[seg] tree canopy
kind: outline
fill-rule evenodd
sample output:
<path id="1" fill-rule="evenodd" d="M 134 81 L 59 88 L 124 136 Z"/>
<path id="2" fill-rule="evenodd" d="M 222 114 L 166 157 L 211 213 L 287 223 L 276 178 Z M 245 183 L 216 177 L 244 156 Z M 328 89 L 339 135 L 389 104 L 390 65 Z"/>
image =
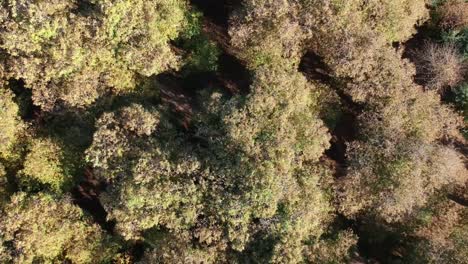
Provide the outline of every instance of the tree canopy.
<path id="1" fill-rule="evenodd" d="M 10 258 L 17 263 L 54 262 L 70 261 L 74 263 L 97 263 L 110 259 L 113 253 L 112 246 L 106 247 L 106 244 L 112 243 L 109 236 L 105 234 L 97 225 L 92 223 L 83 213 L 81 209 L 71 204 L 67 198 L 57 199 L 51 195 L 42 194 L 29 197 L 22 192 L 13 197 L 11 203 L 4 209 L 6 213 L 2 218 L 0 225 L 2 240 L 11 242 L 6 248 L 6 252 L 11 252 Z"/>
<path id="2" fill-rule="evenodd" d="M 0 0 L 0 263 L 282 263 L 466 263 L 468 256 L 468 179 L 467 160 L 468 80 L 466 75 L 468 50 L 467 6 L 464 0 L 237 0 L 50 0 Z"/>

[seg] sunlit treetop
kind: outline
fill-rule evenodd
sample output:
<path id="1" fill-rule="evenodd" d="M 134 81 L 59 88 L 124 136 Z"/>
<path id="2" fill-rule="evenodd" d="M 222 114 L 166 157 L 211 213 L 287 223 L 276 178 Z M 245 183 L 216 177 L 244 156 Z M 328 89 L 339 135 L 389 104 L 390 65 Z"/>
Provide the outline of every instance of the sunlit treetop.
<path id="1" fill-rule="evenodd" d="M 56 262 L 70 261 L 74 263 L 90 263 L 110 260 L 116 249 L 107 235 L 82 212 L 80 208 L 72 204 L 71 199 L 58 199 L 52 196 L 41 194 L 29 197 L 22 192 L 12 197 L 11 203 L 5 208 L 4 215 L 0 221 L 0 228 L 6 248 L 11 250 L 10 255 L 15 263 Z"/>
<path id="2" fill-rule="evenodd" d="M 53 1 L 5 1 L 1 7 L 0 18 L 3 22 L 1 28 L 1 46 L 8 55 L 8 71 L 13 78 L 23 78 L 27 86 L 32 89 L 34 102 L 47 110 L 52 110 L 56 102 L 63 101 L 69 105 L 82 107 L 90 104 L 106 90 L 123 91 L 134 89 L 140 76 L 150 76 L 178 66 L 178 58 L 170 48 L 169 41 L 175 39 L 185 26 L 186 5 L 184 1 L 166 1 L 162 0 L 148 1 L 129 0 L 119 1 L 98 1 L 82 2 L 63 0 Z"/>
<path id="3" fill-rule="evenodd" d="M 23 169 L 19 172 L 18 176 L 24 188 L 32 190 L 44 188 L 59 193 L 67 191 L 72 187 L 73 179 L 73 166 L 71 162 L 72 156 L 64 151 L 63 147 L 53 140 L 48 138 L 42 139 L 33 139 L 29 150 L 24 160 Z"/>

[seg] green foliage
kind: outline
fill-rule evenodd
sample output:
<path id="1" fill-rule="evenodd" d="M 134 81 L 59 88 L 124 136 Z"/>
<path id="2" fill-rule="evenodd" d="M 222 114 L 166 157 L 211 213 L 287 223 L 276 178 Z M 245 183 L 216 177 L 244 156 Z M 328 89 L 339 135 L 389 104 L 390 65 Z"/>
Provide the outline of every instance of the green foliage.
<path id="1" fill-rule="evenodd" d="M 159 112 L 146 110 L 140 105 L 135 104 L 112 113 L 105 113 L 97 122 L 98 129 L 94 136 L 93 144 L 87 151 L 87 159 L 92 162 L 98 176 L 114 183 L 100 199 L 109 213 L 109 219 L 117 219 L 117 229 L 126 239 L 141 239 L 143 231 L 160 226 L 176 230 L 190 227 L 197 217 L 198 205 L 201 194 L 194 182 L 196 174 L 200 166 L 195 157 L 191 157 L 189 152 L 184 151 L 182 143 L 177 143 L 177 139 L 164 138 L 164 131 L 161 135 L 160 141 L 150 136 L 156 131 L 160 118 Z M 161 127 L 159 131 L 167 128 Z"/>
<path id="2" fill-rule="evenodd" d="M 411 236 L 409 252 L 403 263 L 455 263 L 457 264 L 466 263 L 468 249 L 467 244 L 468 224 L 466 220 L 467 210 L 460 205 L 450 201 L 443 201 L 434 205 L 431 209 L 432 216 L 430 220 L 419 224 L 414 227 L 414 232 Z"/>
<path id="3" fill-rule="evenodd" d="M 183 33 L 182 31 L 178 40 L 179 44 L 187 53 L 184 59 L 184 65 L 181 71 L 188 74 L 192 73 L 216 71 L 218 66 L 217 64 L 218 58 L 221 52 L 216 43 L 212 41 L 203 33 L 202 26 L 202 14 L 197 11 L 189 11 L 186 16 L 187 23 L 186 24 Z"/>
<path id="4" fill-rule="evenodd" d="M 464 83 L 455 90 L 455 101 L 457 108 L 461 110 L 462 111 L 465 123 L 465 127 L 462 130 L 466 139 L 468 136 L 468 126 L 466 125 L 468 122 L 468 83 Z"/>
<path id="5" fill-rule="evenodd" d="M 13 148 L 19 137 L 24 126 L 19 116 L 18 111 L 19 111 L 18 106 L 13 102 L 14 96 L 11 91 L 4 88 L 0 89 L 0 123 L 2 124 L 0 127 L 0 158 L 6 159 L 10 158 L 16 154 Z"/>
<path id="6" fill-rule="evenodd" d="M 464 83 L 466 84 L 463 84 L 455 90 L 455 101 L 458 107 L 464 111 L 465 113 L 465 117 L 468 110 L 468 83 Z"/>
<path id="7" fill-rule="evenodd" d="M 50 139 L 45 138 L 43 139 L 35 139 L 31 142 L 31 146 L 28 154 L 25 156 L 24 167 L 19 173 L 21 184 L 27 190 L 41 189 L 41 186 L 45 186 L 46 189 L 50 189 L 51 191 L 60 193 L 68 190 L 72 187 L 73 181 L 73 175 L 74 169 L 71 160 L 72 158 L 69 153 L 65 153 L 64 149 L 57 143 Z"/>
<path id="8" fill-rule="evenodd" d="M 465 202 L 467 172 L 459 128 L 463 121 L 447 106 L 443 106 L 436 91 L 425 91 L 413 81 L 417 70 L 411 61 L 403 58 L 403 45 L 428 17 L 427 0 L 242 0 L 239 6 L 219 2 L 208 7 L 207 1 L 196 1 L 203 14 L 185 0 L 0 0 L 0 84 L 11 89 L 0 89 L 0 263 L 346 263 L 357 262 L 442 263 L 466 263 L 466 209 L 446 198 Z M 456 5 L 432 6 L 434 18 L 428 27 L 442 43 L 466 55 L 466 32 L 459 0 L 449 0 Z M 466 111 L 468 94 L 464 85 L 454 90 L 457 108 Z M 251 70 L 245 79 L 230 80 L 230 65 Z M 223 64 L 218 74 L 218 59 L 237 57 Z M 441 70 L 449 64 L 434 56 Z M 116 237 L 105 234 L 95 222 L 99 223 Z M 94 218 L 85 215 L 78 205 L 89 211 Z M 195 80 L 199 87 L 184 84 Z M 227 10 L 231 16 L 222 21 Z"/>
<path id="9" fill-rule="evenodd" d="M 187 58 L 183 69 L 191 73 L 195 72 L 212 72 L 216 71 L 218 67 L 217 63 L 220 52 L 216 44 L 212 42 L 202 35 L 191 38 L 187 44 L 186 42 L 185 48 L 191 51 Z"/>
<path id="10" fill-rule="evenodd" d="M 455 30 L 444 32 L 442 33 L 441 37 L 443 42 L 449 43 L 453 43 L 456 47 L 458 47 L 461 53 L 462 55 L 463 53 L 464 58 L 468 58 L 468 28 L 466 28 L 459 30 Z"/>
<path id="11" fill-rule="evenodd" d="M 71 261 L 73 263 L 99 263 L 110 259 L 116 248 L 112 243 L 109 238 L 96 224 L 92 224 L 90 220 L 84 215 L 80 209 L 71 203 L 70 199 L 57 199 L 52 196 L 41 194 L 30 197 L 23 193 L 19 193 L 13 197 L 11 202 L 5 209 L 4 214 L 0 222 L 0 231 L 4 241 L 4 248 L 11 252 L 11 257 L 15 263 L 51 263 Z"/>
<path id="12" fill-rule="evenodd" d="M 107 90 L 124 91 L 133 89 L 137 84 L 139 76 L 151 76 L 167 70 L 178 67 L 178 59 L 169 46 L 169 41 L 176 39 L 184 24 L 185 3 L 181 0 L 177 1 L 154 0 L 149 2 L 140 0 L 96 1 L 89 16 L 79 12 L 77 1 L 58 0 L 49 3 L 41 2 L 25 1 L 7 1 L 1 8 L 2 19 L 1 33 L 2 47 L 9 55 L 7 59 L 12 66 L 10 70 L 12 77 L 24 79 L 28 87 L 32 88 L 34 103 L 47 110 L 52 110 L 55 103 L 60 100 L 72 106 L 84 107 L 94 102 L 96 98 Z"/>
<path id="13" fill-rule="evenodd" d="M 338 233 L 332 237 L 328 238 L 324 238 L 314 243 L 307 249 L 306 254 L 308 262 L 313 263 L 326 263 L 330 264 L 347 263 L 351 260 L 351 256 L 350 252 L 355 251 L 357 244 L 357 236 L 350 230 L 346 230 Z"/>
<path id="14" fill-rule="evenodd" d="M 183 31 L 181 32 L 180 37 L 183 39 L 190 39 L 194 37 L 198 36 L 202 34 L 202 26 L 203 14 L 200 12 L 195 10 L 191 10 L 188 12 L 186 12 L 186 21 L 187 21 Z"/>
<path id="15" fill-rule="evenodd" d="M 448 0 L 431 0 L 430 3 L 431 6 L 434 7 L 438 7 L 440 6 Z"/>
<path id="16" fill-rule="evenodd" d="M 254 219 L 260 219 L 264 226 L 276 239 L 272 254 L 277 262 L 302 259 L 296 252 L 304 247 L 303 242 L 307 236 L 319 236 L 328 220 L 329 205 L 327 195 L 320 182 L 330 176 L 326 169 L 315 164 L 329 144 L 330 137 L 322 122 L 318 117 L 317 105 L 318 91 L 299 73 L 282 69 L 264 67 L 256 72 L 250 94 L 245 97 L 238 96 L 226 101 L 217 94 L 213 94 L 206 102 L 208 115 L 202 117 L 197 135 L 209 141 L 209 148 L 202 151 L 201 157 L 206 157 L 210 172 L 208 180 L 208 211 L 203 214 L 213 214 L 227 231 L 227 237 L 236 251 L 243 251 L 253 238 L 252 234 L 260 231 L 254 223 Z M 213 117 L 213 111 L 219 113 L 220 117 Z M 300 220 L 294 217 L 301 214 Z"/>
<path id="17" fill-rule="evenodd" d="M 6 202 L 8 198 L 9 191 L 8 188 L 8 181 L 5 169 L 5 167 L 0 162 L 0 208 L 2 208 Z M 1 261 L 1 257 L 0 256 L 0 259 Z M 1 252 L 0 255 L 1 256 Z"/>

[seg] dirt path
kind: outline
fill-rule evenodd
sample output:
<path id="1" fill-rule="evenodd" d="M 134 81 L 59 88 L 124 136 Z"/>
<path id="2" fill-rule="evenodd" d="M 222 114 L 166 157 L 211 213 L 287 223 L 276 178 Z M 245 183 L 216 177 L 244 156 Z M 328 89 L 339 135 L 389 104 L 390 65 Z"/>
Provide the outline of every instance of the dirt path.
<path id="1" fill-rule="evenodd" d="M 101 203 L 99 199 L 99 195 L 105 188 L 105 184 L 99 181 L 94 177 L 93 173 L 92 168 L 89 167 L 84 169 L 84 180 L 77 186 L 71 191 L 74 202 L 81 208 L 90 214 L 95 222 L 99 224 L 102 228 L 110 233 L 113 233 L 114 223 L 107 221 L 107 213 Z"/>

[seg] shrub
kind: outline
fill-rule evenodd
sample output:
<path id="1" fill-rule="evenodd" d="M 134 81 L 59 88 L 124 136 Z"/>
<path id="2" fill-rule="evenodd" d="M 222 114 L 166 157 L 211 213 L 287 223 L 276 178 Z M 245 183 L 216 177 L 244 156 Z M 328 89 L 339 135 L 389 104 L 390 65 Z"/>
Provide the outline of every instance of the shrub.
<path id="1" fill-rule="evenodd" d="M 431 43 L 426 43 L 421 50 L 416 52 L 416 66 L 421 75 L 419 78 L 424 81 L 428 89 L 439 90 L 449 87 L 453 88 L 463 80 L 466 68 L 466 63 L 461 55 L 453 44 L 439 45 Z"/>
<path id="2" fill-rule="evenodd" d="M 438 8 L 438 12 L 440 17 L 440 26 L 447 30 L 455 30 L 462 29 L 468 26 L 468 3 L 464 0 L 447 0 L 443 5 Z"/>

